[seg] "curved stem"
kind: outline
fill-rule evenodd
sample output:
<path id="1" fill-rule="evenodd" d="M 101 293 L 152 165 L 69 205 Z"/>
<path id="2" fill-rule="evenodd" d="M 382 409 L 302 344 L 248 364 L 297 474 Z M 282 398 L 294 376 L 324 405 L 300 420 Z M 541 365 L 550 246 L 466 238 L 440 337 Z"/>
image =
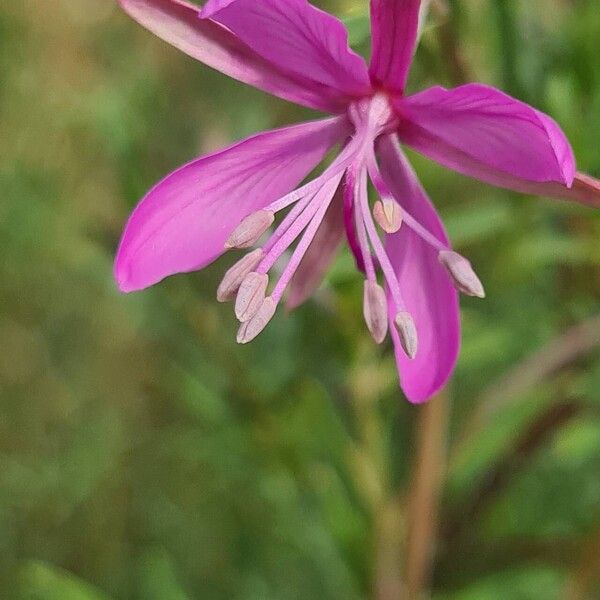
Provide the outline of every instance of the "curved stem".
<path id="1" fill-rule="evenodd" d="M 413 600 L 423 598 L 429 589 L 432 572 L 433 556 L 438 527 L 439 505 L 446 462 L 447 430 L 449 418 L 449 396 L 447 391 L 443 391 L 424 405 L 419 407 L 417 452 L 409 503 L 408 516 L 409 531 L 408 536 L 405 577 L 406 581 L 406 598 Z"/>

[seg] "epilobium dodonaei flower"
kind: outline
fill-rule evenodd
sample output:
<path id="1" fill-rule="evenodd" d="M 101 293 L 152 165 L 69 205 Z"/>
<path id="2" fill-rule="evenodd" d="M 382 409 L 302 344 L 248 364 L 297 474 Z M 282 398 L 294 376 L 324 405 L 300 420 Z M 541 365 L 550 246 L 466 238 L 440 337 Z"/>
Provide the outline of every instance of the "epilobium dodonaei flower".
<path id="1" fill-rule="evenodd" d="M 120 0 L 125 11 L 151 31 L 193 57 L 241 81 L 298 104 L 331 113 L 332 117 L 256 135 L 220 152 L 194 160 L 165 178 L 141 201 L 128 222 L 116 257 L 115 274 L 121 290 L 127 292 L 151 286 L 171 274 L 201 269 L 228 249 L 253 247 L 277 219 L 276 227 L 261 248 L 248 251 L 226 274 L 217 294 L 220 301 L 235 300 L 235 313 L 241 323 L 237 341 L 246 344 L 266 328 L 285 292 L 290 306 L 302 304 L 319 283 L 344 234 L 366 280 L 364 291 L 364 315 L 374 339 L 380 343 L 389 332 L 394 343 L 402 388 L 412 402 L 423 402 L 445 384 L 456 362 L 459 346 L 458 291 L 483 298 L 484 289 L 468 260 L 452 250 L 443 225 L 402 151 L 402 143 L 447 167 L 503 188 L 599 205 L 600 182 L 577 172 L 571 146 L 553 119 L 489 86 L 473 83 L 453 89 L 435 87 L 408 97 L 403 92 L 416 45 L 420 0 L 371 0 L 373 49 L 370 67 L 348 47 L 347 33 L 340 21 L 303 0 L 209 0 L 202 9 L 180 0 Z M 315 179 L 298 187 L 333 146 L 340 144 L 340 154 Z M 273 266 L 292 245 L 291 257 L 280 275 L 273 274 Z M 369 178 L 380 198 L 371 208 L 367 190 Z"/>

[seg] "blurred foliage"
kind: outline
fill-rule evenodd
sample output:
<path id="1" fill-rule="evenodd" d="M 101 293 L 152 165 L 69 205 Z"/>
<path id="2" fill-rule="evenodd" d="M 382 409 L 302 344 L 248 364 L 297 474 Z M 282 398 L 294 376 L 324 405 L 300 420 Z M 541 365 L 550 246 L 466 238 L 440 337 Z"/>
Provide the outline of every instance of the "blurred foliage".
<path id="1" fill-rule="evenodd" d="M 112 256 L 129 210 L 152 183 L 183 161 L 260 129 L 296 121 L 310 114 L 216 74 L 147 34 L 108 0 L 21 0 L 0 6 L 0 281 L 0 597 L 33 600 L 103 600 L 108 598 L 235 600 L 361 599 L 373 596 L 385 528 L 377 526 L 390 499 L 406 494 L 414 458 L 416 409 L 401 399 L 390 349 L 372 345 L 361 321 L 361 282 L 345 252 L 316 298 L 291 316 L 280 315 L 253 345 L 237 348 L 231 310 L 212 299 L 227 257 L 201 273 L 176 277 L 145 293 L 119 296 L 111 276 Z M 472 259 L 487 285 L 487 301 L 463 300 L 464 347 L 454 383 L 449 463 L 436 553 L 433 596 L 438 600 L 600 599 L 600 358 L 596 344 L 525 386 L 517 383 L 553 358 L 539 349 L 597 313 L 600 294 L 600 216 L 582 207 L 513 195 L 470 181 L 411 155 L 426 187 L 443 214 L 456 245 Z M 435 1 L 410 84 L 415 89 L 464 77 L 495 84 L 553 114 L 574 144 L 580 168 L 600 177 L 600 13 L 596 0 L 451 0 Z M 349 21 L 353 44 L 368 53 L 366 0 L 319 3 Z M 491 392 L 489 386 L 502 376 L 516 384 Z"/>

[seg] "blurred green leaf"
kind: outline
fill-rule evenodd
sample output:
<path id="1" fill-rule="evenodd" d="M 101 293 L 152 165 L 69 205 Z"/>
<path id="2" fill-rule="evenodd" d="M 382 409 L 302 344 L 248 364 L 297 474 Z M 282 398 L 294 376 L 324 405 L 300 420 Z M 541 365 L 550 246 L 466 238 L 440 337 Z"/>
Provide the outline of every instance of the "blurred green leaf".
<path id="1" fill-rule="evenodd" d="M 139 596 L 147 600 L 190 600 L 190 596 L 185 593 L 178 582 L 175 565 L 174 561 L 165 550 L 156 548 L 144 553 L 140 560 L 139 568 Z"/>
<path id="2" fill-rule="evenodd" d="M 473 244 L 490 238 L 511 225 L 511 208 L 506 202 L 490 203 L 477 202 L 446 212 L 445 223 L 450 237 L 455 245 L 460 246 Z"/>
<path id="3" fill-rule="evenodd" d="M 359 13 L 354 13 L 342 19 L 342 20 L 348 31 L 349 37 L 349 42 L 351 46 L 360 46 L 369 40 L 370 36 L 370 18 L 367 11 Z"/>
<path id="4" fill-rule="evenodd" d="M 502 571 L 486 578 L 462 591 L 453 594 L 434 596 L 434 600 L 499 600 L 537 600 L 543 598 L 549 600 L 559 599 L 559 593 L 563 579 L 562 574 L 552 569 L 536 566 L 532 566 L 510 571 Z"/>
<path id="5" fill-rule="evenodd" d="M 19 600 L 109 600 L 109 597 L 86 582 L 82 581 L 71 573 L 39 561 L 32 561 L 20 567 L 19 580 L 20 578 Z"/>

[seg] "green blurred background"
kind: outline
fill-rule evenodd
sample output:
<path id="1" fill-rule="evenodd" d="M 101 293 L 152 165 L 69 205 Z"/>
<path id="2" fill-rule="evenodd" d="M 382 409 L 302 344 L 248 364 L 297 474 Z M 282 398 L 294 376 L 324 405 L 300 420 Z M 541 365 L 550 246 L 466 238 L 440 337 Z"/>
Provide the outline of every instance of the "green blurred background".
<path id="1" fill-rule="evenodd" d="M 0 12 L 0 598 L 48 600 L 283 600 L 401 598 L 409 548 L 406 540 L 415 508 L 409 502 L 423 409 L 410 406 L 400 395 L 390 346 L 375 347 L 361 319 L 361 283 L 345 250 L 317 297 L 291 315 L 280 314 L 254 344 L 237 347 L 231 309 L 213 301 L 216 286 L 229 257 L 200 273 L 175 277 L 144 293 L 119 295 L 111 276 L 112 258 L 126 215 L 151 184 L 181 163 L 255 131 L 297 121 L 310 114 L 212 72 L 145 32 L 108 0 L 4 0 Z M 433 469 L 444 473 L 432 560 L 431 596 L 437 600 L 600 599 L 600 214 L 561 202 L 517 196 L 473 182 L 412 155 L 420 176 L 444 217 L 456 247 L 473 260 L 489 291 L 486 301 L 463 300 L 464 345 L 456 377 L 436 410 L 449 414 L 448 431 L 427 447 L 447 446 L 447 453 L 435 453 Z M 572 140 L 581 169 L 600 177 L 600 12 L 597 0 L 435 0 L 410 83 L 414 88 L 472 80 L 494 84 L 554 115 Z M 366 0 L 317 2 L 347 20 L 357 49 L 368 53 Z"/>

